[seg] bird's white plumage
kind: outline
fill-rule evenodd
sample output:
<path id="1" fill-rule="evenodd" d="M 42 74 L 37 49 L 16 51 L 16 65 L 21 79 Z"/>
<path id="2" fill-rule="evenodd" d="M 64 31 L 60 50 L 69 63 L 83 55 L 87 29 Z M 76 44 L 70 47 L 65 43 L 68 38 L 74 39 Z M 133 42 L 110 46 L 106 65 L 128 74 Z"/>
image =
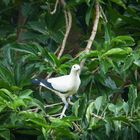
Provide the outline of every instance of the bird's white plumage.
<path id="1" fill-rule="evenodd" d="M 50 78 L 46 80 L 42 79 L 42 80 L 35 79 L 31 81 L 35 84 L 39 84 L 39 85 L 47 88 L 51 90 L 62 99 L 62 100 L 65 105 L 60 116 L 61 119 L 64 116 L 65 112 L 68 107 L 68 99 L 70 102 L 70 97 L 74 94 L 76 93 L 79 88 L 81 81 L 79 76 L 80 70 L 80 66 L 76 64 L 72 66 L 71 70 L 69 75 L 62 76 L 53 78 Z M 61 93 L 63 92 L 64 94 Z"/>
<path id="2" fill-rule="evenodd" d="M 79 76 L 79 74 L 80 66 L 76 64 L 72 66 L 71 71 L 69 75 L 62 76 L 54 78 L 51 78 L 47 80 L 50 84 L 51 82 L 52 87 L 56 90 L 61 92 L 65 92 L 69 94 L 67 95 L 72 95 L 76 93 L 79 87 L 81 82 Z"/>

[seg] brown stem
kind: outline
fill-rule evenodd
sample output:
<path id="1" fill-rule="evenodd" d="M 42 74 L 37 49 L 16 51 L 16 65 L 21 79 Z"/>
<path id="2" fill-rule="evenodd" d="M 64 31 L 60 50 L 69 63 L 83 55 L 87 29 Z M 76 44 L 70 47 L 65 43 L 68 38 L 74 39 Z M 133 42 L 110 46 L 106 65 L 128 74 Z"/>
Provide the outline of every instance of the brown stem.
<path id="1" fill-rule="evenodd" d="M 90 114 L 96 118 L 103 120 L 104 120 L 104 117 L 96 115 L 95 113 Z"/>
<path id="2" fill-rule="evenodd" d="M 91 49 L 92 44 L 95 38 L 98 26 L 100 14 L 100 7 L 99 9 L 100 6 L 97 0 L 96 2 L 96 6 L 95 4 L 96 10 L 96 14 L 93 26 L 90 38 L 89 39 L 86 47 L 84 51 L 86 52 L 84 53 L 89 53 L 89 52 Z M 83 59 L 80 64 L 81 68 L 82 69 L 85 63 L 85 59 Z"/>
<path id="3" fill-rule="evenodd" d="M 23 29 L 21 28 L 25 23 L 27 19 L 28 18 L 24 16 L 22 12 L 22 6 L 23 2 L 21 1 L 20 1 L 19 6 L 20 7 L 18 17 L 18 21 L 17 34 L 17 42 L 20 42 L 21 40 L 20 36 L 21 38 L 21 34 L 23 31 Z"/>
<path id="4" fill-rule="evenodd" d="M 64 9 L 65 20 L 66 24 L 66 30 L 63 41 L 61 46 L 59 46 L 55 53 L 55 54 L 59 51 L 57 58 L 58 58 L 59 60 L 62 55 L 64 51 L 66 44 L 67 39 L 72 25 L 72 16 L 70 11 L 68 9 L 67 11 Z M 65 8 L 66 3 L 65 2 L 64 0 L 61 0 L 61 2 L 64 8 Z M 47 79 L 51 77 L 52 73 L 51 73 L 47 75 L 45 79 Z M 60 48 L 60 52 L 59 50 Z"/>
<path id="5" fill-rule="evenodd" d="M 65 19 L 66 25 L 66 30 L 63 41 L 61 47 L 60 51 L 58 55 L 58 58 L 59 60 L 62 55 L 64 51 L 66 44 L 67 39 L 71 28 L 72 22 L 72 16 L 70 10 L 66 10 L 68 11 L 64 10 Z M 62 5 L 63 3 L 64 9 L 66 4 L 64 1 L 65 0 L 61 0 Z"/>
<path id="6" fill-rule="evenodd" d="M 56 0 L 55 5 L 53 11 L 50 12 L 50 14 L 55 14 L 56 12 L 59 1 L 60 0 Z"/>

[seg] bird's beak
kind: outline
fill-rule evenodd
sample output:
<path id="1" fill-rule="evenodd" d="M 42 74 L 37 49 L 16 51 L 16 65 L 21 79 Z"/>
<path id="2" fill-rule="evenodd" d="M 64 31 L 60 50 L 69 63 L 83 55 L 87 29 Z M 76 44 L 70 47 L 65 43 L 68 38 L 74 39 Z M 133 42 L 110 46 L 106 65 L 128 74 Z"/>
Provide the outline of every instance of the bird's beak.
<path id="1" fill-rule="evenodd" d="M 79 68 L 78 67 L 77 71 L 80 71 L 80 65 Z"/>

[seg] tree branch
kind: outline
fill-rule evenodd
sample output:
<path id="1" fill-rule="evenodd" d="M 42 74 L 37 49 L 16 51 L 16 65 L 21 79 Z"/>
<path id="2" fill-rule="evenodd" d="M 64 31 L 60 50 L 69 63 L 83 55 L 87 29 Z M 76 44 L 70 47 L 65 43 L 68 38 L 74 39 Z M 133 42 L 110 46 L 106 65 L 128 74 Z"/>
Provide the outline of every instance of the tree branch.
<path id="1" fill-rule="evenodd" d="M 72 16 L 70 10 L 66 10 L 68 11 L 64 10 L 65 19 L 66 25 L 66 30 L 63 41 L 61 47 L 60 51 L 58 55 L 58 58 L 59 60 L 62 55 L 64 51 L 67 39 L 71 28 L 72 22 Z M 63 3 L 64 9 L 66 4 L 64 0 L 61 0 L 62 5 Z"/>
<path id="2" fill-rule="evenodd" d="M 96 118 L 103 120 L 104 120 L 104 117 L 96 115 L 95 113 L 90 114 Z"/>
<path id="3" fill-rule="evenodd" d="M 16 31 L 17 38 L 17 42 L 20 43 L 21 41 L 21 36 L 22 32 L 23 32 L 25 31 L 21 28 L 25 23 L 27 19 L 28 18 L 24 16 L 22 12 L 22 7 L 23 3 L 21 0 L 19 3 L 19 7 L 18 20 L 17 33 Z"/>
<path id="4" fill-rule="evenodd" d="M 93 26 L 90 38 L 89 39 L 86 47 L 84 51 L 85 53 L 89 53 L 89 52 L 91 49 L 92 44 L 95 38 L 98 26 L 100 14 L 100 7 L 99 9 L 100 6 L 98 1 L 96 1 L 96 6 L 95 4 L 96 10 L 96 14 Z M 82 69 L 85 63 L 85 59 L 83 59 L 80 64 L 81 68 Z"/>
<path id="5" fill-rule="evenodd" d="M 53 11 L 50 12 L 50 14 L 54 15 L 52 14 L 56 13 L 57 8 L 59 1 L 60 0 L 56 0 L 55 5 Z"/>
<path id="6" fill-rule="evenodd" d="M 62 55 L 64 51 L 66 44 L 67 39 L 72 25 L 72 16 L 70 11 L 68 9 L 67 11 L 64 9 L 65 20 L 66 26 L 66 30 L 63 41 L 61 46 L 59 46 L 55 52 L 55 54 L 59 51 L 57 58 L 58 58 L 59 60 Z M 61 0 L 61 2 L 63 6 L 65 9 L 66 4 L 64 0 Z M 51 73 L 47 75 L 45 79 L 47 79 L 51 77 L 52 73 Z M 40 90 L 41 92 L 41 88 L 40 86 Z M 59 50 L 60 48 L 60 52 Z"/>
<path id="7" fill-rule="evenodd" d="M 46 108 L 53 107 L 58 105 L 62 105 L 63 103 L 64 102 L 59 102 L 61 103 L 57 103 L 48 105 L 43 106 Z"/>
<path id="8" fill-rule="evenodd" d="M 74 122 L 72 122 L 72 123 L 77 131 L 81 133 L 82 131 L 82 129 Z"/>

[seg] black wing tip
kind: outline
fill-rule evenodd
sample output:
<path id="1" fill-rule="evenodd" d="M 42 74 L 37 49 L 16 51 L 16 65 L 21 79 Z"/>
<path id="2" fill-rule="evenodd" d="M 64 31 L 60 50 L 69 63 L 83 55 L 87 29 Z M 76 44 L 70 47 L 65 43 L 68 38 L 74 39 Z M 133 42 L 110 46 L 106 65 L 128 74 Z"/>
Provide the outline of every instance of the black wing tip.
<path id="1" fill-rule="evenodd" d="M 47 81 L 49 80 L 41 80 L 40 83 L 49 88 L 53 89 L 53 87 L 51 83 L 49 82 Z"/>
<path id="2" fill-rule="evenodd" d="M 38 79 L 32 79 L 31 82 L 32 84 L 36 84 L 39 85 L 40 84 L 40 80 Z"/>
<path id="3" fill-rule="evenodd" d="M 41 80 L 37 79 L 33 79 L 32 78 L 31 83 L 34 84 L 46 87 L 53 89 L 54 89 L 51 83 L 49 82 L 45 79 L 39 79 Z"/>

